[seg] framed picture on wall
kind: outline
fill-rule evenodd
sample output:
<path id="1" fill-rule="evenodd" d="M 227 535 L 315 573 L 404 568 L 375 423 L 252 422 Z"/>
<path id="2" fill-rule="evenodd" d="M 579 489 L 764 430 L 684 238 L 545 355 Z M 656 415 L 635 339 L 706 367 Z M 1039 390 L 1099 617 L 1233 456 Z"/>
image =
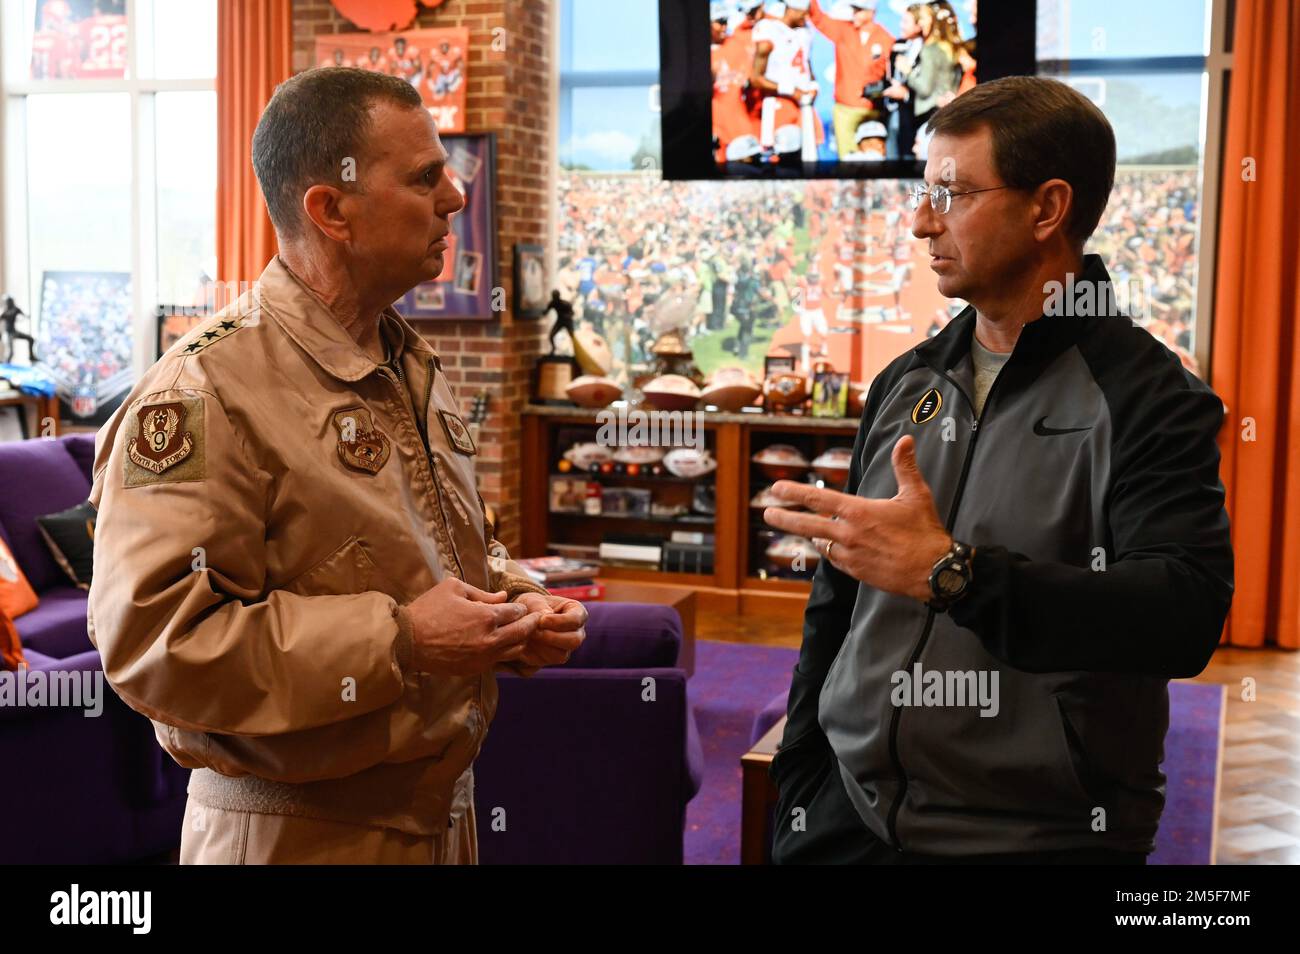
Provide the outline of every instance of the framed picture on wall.
<path id="1" fill-rule="evenodd" d="M 155 314 L 157 334 L 156 359 L 160 357 L 188 332 L 212 315 L 202 306 L 180 306 L 158 305 Z"/>
<path id="2" fill-rule="evenodd" d="M 516 319 L 537 319 L 545 314 L 549 301 L 546 288 L 545 261 L 544 250 L 541 245 L 518 243 L 514 246 L 513 286 L 514 290 L 514 315 Z"/>
<path id="3" fill-rule="evenodd" d="M 35 333 L 41 366 L 55 382 L 62 418 L 79 425 L 97 426 L 104 423 L 129 392 L 134 381 L 132 364 L 131 277 L 130 272 L 46 271 L 42 274 L 39 324 Z"/>
<path id="4" fill-rule="evenodd" d="M 490 320 L 498 316 L 493 307 L 498 278 L 495 248 L 496 227 L 495 214 L 496 183 L 495 134 L 476 135 L 445 135 L 440 138 L 448 153 L 447 175 L 466 197 L 465 209 L 453 216 L 442 273 L 433 281 L 417 286 L 393 304 L 402 315 L 411 320 Z"/>

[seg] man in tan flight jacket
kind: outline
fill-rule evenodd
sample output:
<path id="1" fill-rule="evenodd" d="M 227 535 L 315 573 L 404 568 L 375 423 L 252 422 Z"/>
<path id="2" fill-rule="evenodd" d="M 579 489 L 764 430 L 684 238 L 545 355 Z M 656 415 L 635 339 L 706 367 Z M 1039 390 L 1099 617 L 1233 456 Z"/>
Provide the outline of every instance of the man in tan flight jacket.
<path id="1" fill-rule="evenodd" d="M 127 703 L 153 720 L 159 742 L 181 765 L 193 768 L 181 850 L 182 863 L 471 863 L 476 861 L 472 766 L 497 705 L 496 667 L 527 673 L 564 661 L 583 640 L 586 610 L 531 583 L 492 537 L 474 479 L 475 446 L 435 352 L 389 305 L 414 286 L 441 273 L 451 218 L 464 199 L 444 173 L 447 154 L 416 91 L 399 79 L 351 69 L 318 69 L 284 82 L 264 111 L 253 140 L 253 161 L 281 248 L 252 290 L 181 340 L 149 370 L 99 436 L 91 501 L 99 511 L 89 627 L 111 685 Z"/>

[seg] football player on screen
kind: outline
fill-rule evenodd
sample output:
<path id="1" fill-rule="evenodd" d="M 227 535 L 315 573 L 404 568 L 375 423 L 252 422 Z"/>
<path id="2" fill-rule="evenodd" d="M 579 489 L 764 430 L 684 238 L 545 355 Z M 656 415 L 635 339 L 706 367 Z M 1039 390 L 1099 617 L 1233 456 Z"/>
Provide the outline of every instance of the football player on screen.
<path id="1" fill-rule="evenodd" d="M 811 35 L 807 25 L 810 0 L 787 0 L 781 13 L 764 17 L 753 27 L 754 55 L 749 81 L 760 119 L 760 141 L 764 157 L 776 161 L 799 160 L 803 145 L 803 126 L 807 124 L 819 144 L 823 136 L 819 120 L 804 124 L 804 109 L 811 110 L 819 88 L 811 72 Z"/>

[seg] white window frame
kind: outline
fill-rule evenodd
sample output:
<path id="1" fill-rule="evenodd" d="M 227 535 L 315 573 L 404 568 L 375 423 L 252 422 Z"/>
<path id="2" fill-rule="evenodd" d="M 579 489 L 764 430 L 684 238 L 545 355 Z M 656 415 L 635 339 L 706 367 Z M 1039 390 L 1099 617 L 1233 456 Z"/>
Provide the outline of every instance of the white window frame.
<path id="1" fill-rule="evenodd" d="M 217 82 L 213 79 L 179 79 L 139 78 L 144 52 L 152 53 L 153 5 L 166 0 L 126 0 L 127 31 L 127 79 L 29 80 L 7 81 L 8 58 L 21 52 L 27 4 L 6 0 L 0 7 L 0 81 L 4 107 L 0 109 L 0 139 L 4 144 L 0 173 L 0 294 L 27 291 L 27 307 L 34 334 L 38 321 L 37 289 L 30 288 L 28 184 L 26 126 L 27 97 L 34 94 L 125 93 L 129 95 L 131 123 L 131 223 L 130 230 L 133 352 L 131 361 L 136 379 L 156 360 L 157 329 L 156 322 L 158 259 L 156 162 L 159 140 L 155 117 L 155 94 L 162 92 L 215 92 Z"/>

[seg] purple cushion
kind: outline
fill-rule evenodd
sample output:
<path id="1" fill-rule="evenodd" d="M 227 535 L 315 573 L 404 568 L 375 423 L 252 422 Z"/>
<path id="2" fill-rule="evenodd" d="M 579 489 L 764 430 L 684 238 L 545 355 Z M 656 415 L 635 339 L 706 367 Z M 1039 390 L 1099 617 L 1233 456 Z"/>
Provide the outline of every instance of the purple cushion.
<path id="1" fill-rule="evenodd" d="M 34 439 L 25 441 L 0 444 L 0 486 L 6 490 L 0 496 L 0 520 L 13 553 L 32 586 L 38 593 L 66 581 L 66 577 L 49 552 L 36 523 L 36 517 L 59 512 L 84 502 L 89 496 L 90 482 L 61 440 Z"/>
<path id="2" fill-rule="evenodd" d="M 787 714 L 788 698 L 788 690 L 770 700 L 754 719 L 751 729 L 750 748 L 754 746 L 779 720 Z"/>
<path id="3" fill-rule="evenodd" d="M 37 608 L 16 619 L 14 623 L 24 648 L 61 660 L 93 649 L 87 630 L 87 593 L 70 585 L 51 588 L 40 593 L 40 603 Z"/>
<path id="4" fill-rule="evenodd" d="M 561 669 L 604 669 L 671 668 L 677 666 L 682 640 L 682 624 L 679 614 L 670 606 L 646 604 L 593 602 L 585 604 L 589 614 L 584 642 Z"/>
<path id="5" fill-rule="evenodd" d="M 95 449 L 96 433 L 79 433 L 64 436 L 58 439 L 64 444 L 65 448 L 77 463 L 88 481 L 93 482 L 93 466 L 95 455 Z"/>

